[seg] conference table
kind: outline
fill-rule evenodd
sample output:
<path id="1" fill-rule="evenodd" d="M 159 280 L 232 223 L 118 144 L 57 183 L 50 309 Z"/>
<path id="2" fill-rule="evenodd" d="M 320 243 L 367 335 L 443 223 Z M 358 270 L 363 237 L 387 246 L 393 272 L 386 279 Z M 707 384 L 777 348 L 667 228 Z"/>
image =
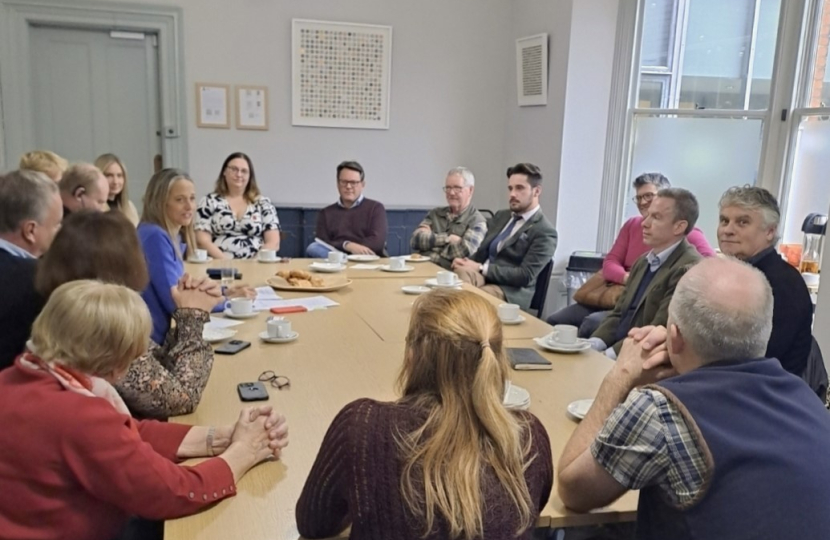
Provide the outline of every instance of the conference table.
<path id="1" fill-rule="evenodd" d="M 289 427 L 289 443 L 280 460 L 257 465 L 238 484 L 237 495 L 193 516 L 165 522 L 165 539 L 299 539 L 293 511 L 329 424 L 342 407 L 353 400 L 364 397 L 386 401 L 396 400 L 395 381 L 403 359 L 405 337 L 415 296 L 402 293 L 401 286 L 420 285 L 443 269 L 430 262 L 411 263 L 412 271 L 404 273 L 385 272 L 378 269 L 354 269 L 351 261 L 344 273 L 351 283 L 343 289 L 322 293 L 275 291 L 285 300 L 321 294 L 340 304 L 336 307 L 284 315 L 300 337 L 291 343 L 271 344 L 258 339 L 271 313 L 264 311 L 234 327 L 235 338 L 252 342 L 250 347 L 233 356 L 216 355 L 213 370 L 196 412 L 170 419 L 174 422 L 201 425 L 232 424 L 245 404 L 238 399 L 237 383 L 254 381 L 267 369 L 290 379 L 290 386 L 281 390 L 266 384 L 270 395 L 267 403 L 286 416 Z M 576 354 L 557 354 L 541 350 L 533 340 L 553 330 L 548 324 L 525 313 L 522 325 L 504 325 L 505 346 L 535 348 L 554 365 L 547 371 L 511 371 L 511 381 L 529 391 L 531 398 L 530 411 L 540 419 L 550 436 L 554 466 L 577 423 L 566 414 L 567 405 L 576 400 L 594 397 L 612 362 L 594 350 Z M 630 492 L 611 506 L 583 515 L 566 510 L 553 489 L 550 499 L 536 526 L 556 528 L 635 520 L 637 501 L 635 492 Z M 288 262 L 224 261 L 185 265 L 191 275 L 204 275 L 206 268 L 232 265 L 242 273 L 242 282 L 253 287 L 261 286 L 280 269 L 308 269 L 311 259 L 294 259 Z M 464 288 L 479 294 L 498 307 L 500 301 L 465 283 Z"/>

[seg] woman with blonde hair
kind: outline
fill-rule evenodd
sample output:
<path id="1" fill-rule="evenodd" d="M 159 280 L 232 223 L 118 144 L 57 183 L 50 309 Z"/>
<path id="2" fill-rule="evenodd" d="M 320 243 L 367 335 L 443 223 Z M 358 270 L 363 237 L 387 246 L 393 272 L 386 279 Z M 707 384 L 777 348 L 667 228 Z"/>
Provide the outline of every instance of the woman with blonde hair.
<path id="1" fill-rule="evenodd" d="M 406 342 L 404 361 L 398 382 L 402 397 L 391 404 L 361 398 L 342 409 L 329 428 L 295 511 L 300 535 L 309 538 L 332 537 L 351 524 L 351 540 L 374 538 L 425 539 L 531 538 L 535 521 L 548 499 L 554 478 L 549 439 L 539 420 L 530 413 L 508 410 L 502 402 L 509 368 L 503 345 L 502 328 L 492 304 L 473 292 L 436 290 L 416 300 Z"/>
<path id="2" fill-rule="evenodd" d="M 139 218 L 136 207 L 129 198 L 127 178 L 127 169 L 121 160 L 115 155 L 111 153 L 106 153 L 96 158 L 94 164 L 104 175 L 107 179 L 109 186 L 108 205 L 111 211 L 116 210 L 122 213 L 132 222 L 134 226 L 138 226 Z"/>
<path id="3" fill-rule="evenodd" d="M 59 182 L 69 165 L 66 159 L 49 150 L 36 150 L 22 154 L 19 164 L 19 169 L 24 170 L 32 170 L 45 174 L 55 182 Z"/>
<path id="4" fill-rule="evenodd" d="M 113 386 L 128 370 L 132 361 L 145 353 L 152 325 L 149 313 L 139 294 L 123 286 L 79 279 L 57 287 L 33 326 L 29 352 L 19 357 L 14 366 L 0 372 L 0 483 L 0 530 L 4 539 L 109 540 L 117 536 L 132 514 L 157 521 L 191 515 L 220 500 L 235 495 L 237 481 L 256 464 L 279 455 L 288 442 L 286 420 L 268 407 L 243 408 L 235 424 L 212 427 L 134 420 Z M 212 457 L 194 466 L 179 466 L 175 462 L 193 457 Z"/>

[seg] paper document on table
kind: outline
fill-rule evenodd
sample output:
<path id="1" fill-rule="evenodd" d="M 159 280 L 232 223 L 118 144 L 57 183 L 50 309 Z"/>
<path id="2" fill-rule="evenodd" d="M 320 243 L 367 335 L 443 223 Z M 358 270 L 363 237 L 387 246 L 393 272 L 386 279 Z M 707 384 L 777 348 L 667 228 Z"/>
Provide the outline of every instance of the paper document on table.
<path id="1" fill-rule="evenodd" d="M 340 252 L 344 252 L 340 250 L 320 239 L 315 237 L 315 238 L 314 242 L 319 244 L 328 249 L 331 251 Z"/>
<path id="2" fill-rule="evenodd" d="M 305 308 L 310 311 L 316 309 L 325 309 L 329 307 L 339 306 L 339 303 L 336 302 L 325 296 L 313 296 L 311 297 L 307 297 L 291 299 L 280 300 L 273 303 L 272 307 L 277 307 L 300 306 Z"/>
<path id="3" fill-rule="evenodd" d="M 373 264 L 356 264 L 351 266 L 348 268 L 355 270 L 375 270 L 381 267 L 381 265 Z"/>
<path id="4" fill-rule="evenodd" d="M 206 323 L 204 327 L 217 328 L 228 328 L 236 326 L 243 324 L 243 321 L 234 320 L 226 318 L 216 318 L 212 316 L 210 318 L 210 322 Z"/>
<path id="5" fill-rule="evenodd" d="M 257 295 L 253 306 L 255 311 L 266 311 L 278 305 L 277 303 L 283 298 L 276 294 L 273 288 L 266 286 L 265 286 L 255 288 Z"/>

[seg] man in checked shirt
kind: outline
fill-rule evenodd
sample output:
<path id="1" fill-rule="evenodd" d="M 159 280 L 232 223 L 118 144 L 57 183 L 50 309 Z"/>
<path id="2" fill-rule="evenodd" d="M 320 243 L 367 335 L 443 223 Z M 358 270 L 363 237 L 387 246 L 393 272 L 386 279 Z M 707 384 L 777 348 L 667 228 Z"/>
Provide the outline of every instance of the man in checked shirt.
<path id="1" fill-rule="evenodd" d="M 475 181 L 473 174 L 469 169 L 462 167 L 455 167 L 448 172 L 445 182 L 444 191 L 448 206 L 432 209 L 411 236 L 410 245 L 413 253 L 418 253 L 444 268 L 449 270 L 454 259 L 467 257 L 476 252 L 487 232 L 486 218 L 471 203 Z"/>
<path id="2" fill-rule="evenodd" d="M 698 263 L 680 279 L 669 307 L 668 328 L 652 327 L 632 330 L 616 363 L 605 378 L 592 407 L 567 444 L 559 461 L 558 493 L 565 505 L 580 512 L 607 505 L 629 490 L 640 490 L 637 521 L 637 539 L 724 539 L 735 540 L 796 538 L 800 540 L 825 540 L 830 529 L 830 415 L 810 388 L 799 378 L 785 371 L 777 359 L 763 358 L 772 328 L 773 296 L 763 273 L 736 259 L 711 258 Z"/>

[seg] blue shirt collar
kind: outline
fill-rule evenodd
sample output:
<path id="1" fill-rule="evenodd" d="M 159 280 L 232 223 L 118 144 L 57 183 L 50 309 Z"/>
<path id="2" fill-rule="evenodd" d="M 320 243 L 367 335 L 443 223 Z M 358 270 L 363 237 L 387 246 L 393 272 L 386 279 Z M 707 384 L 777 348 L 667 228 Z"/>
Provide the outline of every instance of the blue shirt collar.
<path id="1" fill-rule="evenodd" d="M 646 256 L 651 270 L 652 272 L 656 272 L 669 257 L 677 248 L 682 241 L 681 240 L 660 252 L 655 254 L 653 250 L 648 252 Z"/>
<path id="2" fill-rule="evenodd" d="M 364 196 L 362 193 L 356 200 L 352 206 L 347 209 L 349 209 L 358 207 L 363 201 L 364 200 Z M 341 199 L 339 197 L 336 204 L 342 208 L 346 208 L 342 203 Z"/>
<path id="3" fill-rule="evenodd" d="M 26 250 L 4 239 L 0 238 L 0 249 L 9 253 L 14 256 L 22 258 L 35 259 L 36 257 Z"/>

